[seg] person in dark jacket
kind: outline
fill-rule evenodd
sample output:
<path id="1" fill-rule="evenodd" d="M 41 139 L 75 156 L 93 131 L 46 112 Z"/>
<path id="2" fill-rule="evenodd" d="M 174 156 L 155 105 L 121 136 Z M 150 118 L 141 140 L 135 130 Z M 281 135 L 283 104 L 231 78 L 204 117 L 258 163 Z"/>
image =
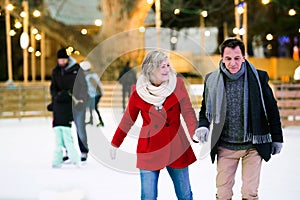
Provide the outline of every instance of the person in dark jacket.
<path id="1" fill-rule="evenodd" d="M 206 76 L 201 110 L 199 114 L 199 124 L 195 134 L 202 143 L 210 141 L 212 149 L 210 153 L 213 163 L 217 154 L 217 171 L 216 184 L 217 190 L 216 199 L 228 200 L 232 198 L 233 194 L 232 188 L 234 184 L 235 173 L 240 160 L 242 164 L 242 177 L 243 183 L 241 191 L 242 195 L 242 199 L 253 200 L 257 200 L 262 160 L 268 161 L 272 155 L 280 153 L 282 147 L 283 139 L 280 117 L 278 107 L 272 91 L 268 83 L 269 79 L 267 72 L 256 69 L 250 62 L 245 59 L 245 48 L 243 43 L 240 39 L 234 38 L 227 38 L 220 46 L 220 52 L 222 57 L 219 68 Z"/>
<path id="2" fill-rule="evenodd" d="M 136 82 L 137 81 L 136 74 L 135 70 L 130 67 L 130 61 L 127 61 L 125 66 L 124 67 L 120 72 L 119 74 L 118 81 L 122 86 L 122 100 L 123 112 L 125 111 L 126 107 L 126 95 L 129 99 L 131 92 L 131 88 Z"/>
<path id="3" fill-rule="evenodd" d="M 84 103 L 88 100 L 87 91 L 87 86 L 85 81 L 84 74 L 82 70 L 79 65 L 73 57 L 69 56 L 64 48 L 61 48 L 57 53 L 57 65 L 52 71 L 52 77 L 51 81 L 50 90 L 52 98 L 53 116 L 53 127 L 62 125 L 66 126 L 71 127 L 71 123 L 74 119 L 77 131 L 78 139 L 79 146 L 82 153 L 83 154 L 81 160 L 85 158 L 88 152 L 87 139 L 85 129 L 85 118 L 85 111 L 83 116 L 77 114 L 86 109 Z M 67 149 L 68 157 L 63 159 L 71 158 L 71 152 Z M 83 123 L 83 126 L 80 124 Z M 59 158 L 60 161 L 60 155 Z"/>

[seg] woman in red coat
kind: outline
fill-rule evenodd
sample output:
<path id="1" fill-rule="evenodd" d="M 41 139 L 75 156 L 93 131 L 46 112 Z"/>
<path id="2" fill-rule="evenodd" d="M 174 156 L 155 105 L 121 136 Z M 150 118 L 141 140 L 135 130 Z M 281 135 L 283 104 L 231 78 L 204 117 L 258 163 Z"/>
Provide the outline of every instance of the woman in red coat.
<path id="1" fill-rule="evenodd" d="M 197 125 L 197 121 L 194 109 L 193 109 L 186 89 L 183 80 L 180 78 L 176 77 L 176 72 L 171 68 L 168 57 L 162 51 L 151 51 L 144 59 L 142 65 L 142 75 L 137 79 L 136 89 L 131 96 L 127 108 L 111 142 L 112 145 L 111 154 L 113 160 L 116 154 L 116 149 L 120 146 L 130 129 L 134 124 L 139 114 L 142 116 L 143 122 L 138 141 L 137 152 L 137 166 L 140 170 L 141 184 L 141 199 L 153 200 L 157 198 L 157 184 L 160 170 L 166 167 L 173 182 L 177 198 L 181 200 L 193 200 L 189 177 L 188 166 L 197 160 L 190 144 L 190 142 L 181 124 L 180 116 L 182 115 L 186 123 L 190 138 L 192 138 Z"/>

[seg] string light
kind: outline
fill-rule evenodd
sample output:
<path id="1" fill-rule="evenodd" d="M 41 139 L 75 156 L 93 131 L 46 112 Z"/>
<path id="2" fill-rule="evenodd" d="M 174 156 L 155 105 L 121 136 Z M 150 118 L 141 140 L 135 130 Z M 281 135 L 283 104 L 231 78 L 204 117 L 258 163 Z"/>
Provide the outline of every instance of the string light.
<path id="1" fill-rule="evenodd" d="M 36 17 L 36 18 L 41 16 L 41 12 L 38 10 L 34 10 L 33 12 L 33 16 Z"/>
<path id="2" fill-rule="evenodd" d="M 102 22 L 103 23 L 101 19 L 96 19 L 94 22 L 96 26 L 102 26 Z"/>
<path id="3" fill-rule="evenodd" d="M 82 35 L 86 35 L 87 33 L 87 29 L 81 29 L 81 33 Z"/>

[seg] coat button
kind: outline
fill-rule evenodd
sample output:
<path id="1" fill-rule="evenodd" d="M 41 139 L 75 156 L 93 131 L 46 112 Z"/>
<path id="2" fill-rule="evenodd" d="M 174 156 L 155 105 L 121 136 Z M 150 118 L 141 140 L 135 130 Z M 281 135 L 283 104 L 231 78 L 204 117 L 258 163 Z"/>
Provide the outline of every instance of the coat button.
<path id="1" fill-rule="evenodd" d="M 168 127 L 169 127 L 169 123 L 166 123 L 165 126 Z"/>
<path id="2" fill-rule="evenodd" d="M 158 127 L 158 125 L 155 125 L 154 128 L 157 129 Z"/>

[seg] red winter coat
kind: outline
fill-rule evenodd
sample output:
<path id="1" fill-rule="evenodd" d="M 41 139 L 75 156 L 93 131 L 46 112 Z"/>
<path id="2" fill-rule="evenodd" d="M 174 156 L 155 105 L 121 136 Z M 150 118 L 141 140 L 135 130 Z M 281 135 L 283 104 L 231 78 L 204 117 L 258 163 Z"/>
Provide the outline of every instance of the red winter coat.
<path id="1" fill-rule="evenodd" d="M 161 111 L 157 111 L 152 104 L 147 103 L 140 97 L 136 91 L 133 91 L 128 104 L 127 108 L 111 142 L 114 146 L 119 147 L 137 118 L 139 113 L 141 113 L 143 123 L 138 140 L 137 153 L 137 168 L 148 170 L 158 170 L 168 166 L 175 168 L 184 168 L 196 161 L 196 158 L 192 149 L 189 141 L 181 124 L 180 115 L 181 113 L 186 123 L 191 139 L 197 126 L 197 121 L 194 109 L 193 109 L 186 89 L 183 81 L 181 78 L 177 78 L 177 84 L 173 93 L 167 97 Z"/>

